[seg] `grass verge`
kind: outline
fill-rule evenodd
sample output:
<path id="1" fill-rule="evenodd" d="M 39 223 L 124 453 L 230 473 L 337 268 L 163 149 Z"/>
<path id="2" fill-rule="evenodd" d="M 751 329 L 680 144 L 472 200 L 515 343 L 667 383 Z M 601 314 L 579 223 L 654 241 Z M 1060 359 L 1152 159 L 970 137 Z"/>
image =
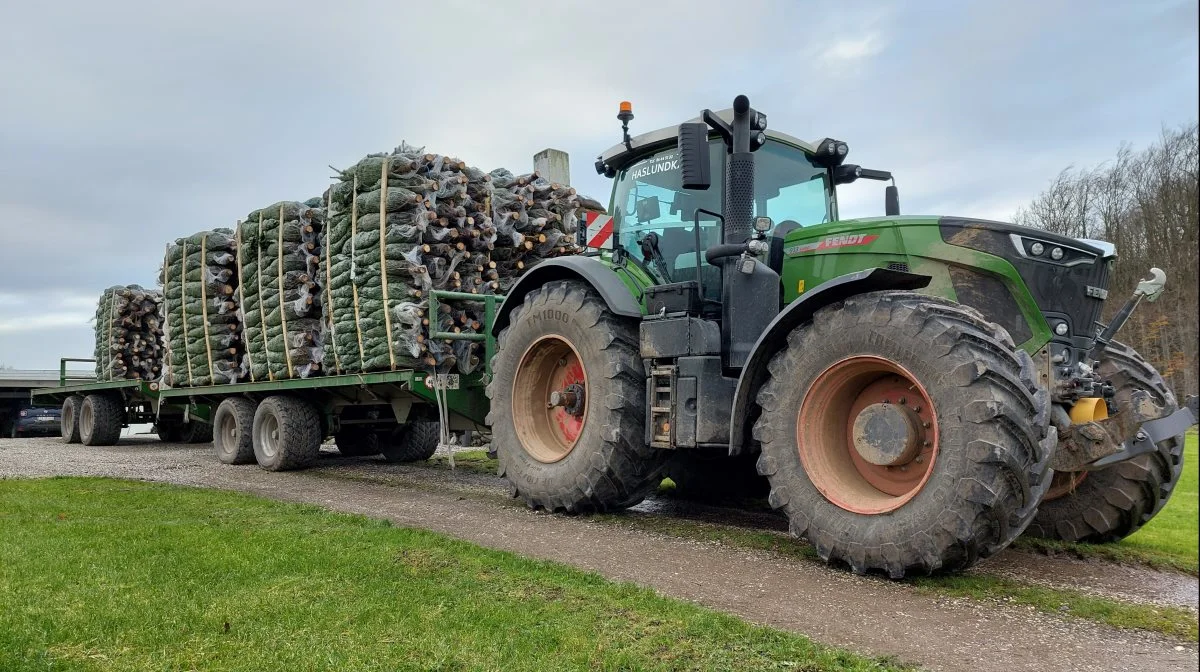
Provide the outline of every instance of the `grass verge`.
<path id="1" fill-rule="evenodd" d="M 0 664 L 0 669 L 250 669 L 527 670 L 587 669 L 740 670 L 902 670 L 905 666 L 818 645 L 802 637 L 752 625 L 731 617 L 561 565 L 483 548 L 425 531 L 394 528 L 384 522 L 226 492 L 101 479 L 0 480 Z"/>

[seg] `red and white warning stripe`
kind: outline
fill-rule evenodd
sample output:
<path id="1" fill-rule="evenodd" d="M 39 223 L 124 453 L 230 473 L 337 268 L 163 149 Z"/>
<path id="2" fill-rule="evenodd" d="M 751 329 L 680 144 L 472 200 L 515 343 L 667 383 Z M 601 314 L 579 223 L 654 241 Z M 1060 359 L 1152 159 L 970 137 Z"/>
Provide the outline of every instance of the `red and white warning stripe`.
<path id="1" fill-rule="evenodd" d="M 613 234 L 613 221 L 611 216 L 593 212 L 589 212 L 585 214 L 586 234 L 586 246 L 590 248 L 605 249 L 613 249 L 614 245 Z"/>

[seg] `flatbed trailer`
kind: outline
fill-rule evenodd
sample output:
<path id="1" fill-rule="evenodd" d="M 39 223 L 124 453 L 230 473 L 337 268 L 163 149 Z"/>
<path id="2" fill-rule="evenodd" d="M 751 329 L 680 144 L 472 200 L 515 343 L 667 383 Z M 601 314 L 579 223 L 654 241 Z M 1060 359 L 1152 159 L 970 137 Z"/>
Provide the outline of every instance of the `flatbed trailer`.
<path id="1" fill-rule="evenodd" d="M 426 459 L 454 432 L 482 429 L 489 409 L 485 389 L 495 342 L 488 329 L 482 334 L 432 333 L 431 338 L 454 340 L 479 340 L 485 343 L 484 372 L 468 374 L 434 373 L 410 369 L 189 387 L 170 387 L 158 381 L 130 380 L 72 384 L 63 376 L 58 387 L 33 389 L 32 396 L 36 403 L 63 404 L 63 439 L 98 446 L 116 444 L 122 428 L 137 423 L 153 423 L 164 440 L 213 441 L 219 459 L 230 464 L 257 462 L 269 471 L 299 468 L 312 463 L 325 439 L 333 436 L 343 454 L 360 455 L 382 454 L 399 462 Z M 464 300 L 484 302 L 487 325 L 491 324 L 497 306 L 505 297 L 433 290 L 428 299 L 434 315 L 441 300 Z"/>

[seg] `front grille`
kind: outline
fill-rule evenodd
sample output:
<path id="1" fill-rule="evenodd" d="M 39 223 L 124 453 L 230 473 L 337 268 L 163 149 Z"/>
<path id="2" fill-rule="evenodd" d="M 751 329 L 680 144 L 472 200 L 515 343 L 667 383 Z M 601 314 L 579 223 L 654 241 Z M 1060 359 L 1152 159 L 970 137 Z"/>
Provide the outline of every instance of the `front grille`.
<path id="1" fill-rule="evenodd" d="M 905 262 L 891 262 L 885 267 L 889 270 L 903 272 L 909 272 L 909 265 Z"/>

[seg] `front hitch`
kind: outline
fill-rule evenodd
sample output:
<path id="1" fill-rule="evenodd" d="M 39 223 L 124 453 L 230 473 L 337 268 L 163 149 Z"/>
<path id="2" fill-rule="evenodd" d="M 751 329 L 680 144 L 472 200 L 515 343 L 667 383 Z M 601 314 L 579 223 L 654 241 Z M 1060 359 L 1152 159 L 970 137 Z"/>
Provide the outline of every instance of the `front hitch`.
<path id="1" fill-rule="evenodd" d="M 1150 270 L 1151 277 L 1140 281 L 1132 295 L 1096 339 L 1092 352 L 1101 353 L 1105 350 L 1116 334 L 1129 318 L 1134 310 L 1143 298 L 1153 303 L 1161 295 L 1165 288 L 1166 276 L 1162 270 L 1154 266 Z"/>

